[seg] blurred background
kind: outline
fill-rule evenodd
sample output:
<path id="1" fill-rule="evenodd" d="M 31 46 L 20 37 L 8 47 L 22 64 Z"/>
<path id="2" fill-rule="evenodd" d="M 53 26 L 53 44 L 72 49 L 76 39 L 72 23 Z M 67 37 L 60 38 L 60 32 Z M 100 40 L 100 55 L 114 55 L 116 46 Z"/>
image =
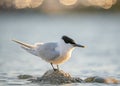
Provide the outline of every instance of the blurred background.
<path id="1" fill-rule="evenodd" d="M 76 11 L 88 9 L 88 10 L 91 9 L 99 9 L 101 8 L 106 9 L 110 9 L 110 7 L 112 11 L 112 9 L 117 10 L 119 11 L 120 7 L 120 1 L 118 0 L 0 0 L 0 8 L 3 9 L 18 9 L 16 10 L 21 9 L 30 9 L 46 12 L 46 11 L 49 12 L 54 12 L 58 11 L 56 12 L 63 11 L 74 10 Z"/>
<path id="2" fill-rule="evenodd" d="M 80 77 L 83 79 L 89 76 L 101 76 L 106 77 L 110 76 L 115 78 L 120 79 L 120 57 L 119 59 L 120 53 L 120 38 L 119 40 L 120 34 L 120 0 L 0 0 L 0 85 L 3 86 L 15 85 L 28 86 L 35 86 L 31 84 L 26 84 L 27 82 L 16 79 L 16 76 L 21 74 L 42 75 L 46 71 L 52 67 L 50 65 L 39 58 L 28 53 L 22 49 L 15 43 L 10 40 L 15 39 L 32 44 L 39 42 L 48 42 L 52 41 L 55 42 L 59 41 L 62 35 L 66 35 L 74 39 L 77 43 L 87 46 L 83 49 L 77 48 L 73 51 L 72 56 L 69 61 L 65 63 L 60 65 L 60 68 L 74 76 Z M 97 86 L 93 84 L 90 84 L 88 86 Z M 87 86 L 87 84 L 86 84 L 82 86 Z M 98 86 L 104 86 L 103 84 Z M 75 86 L 78 84 L 73 84 Z M 35 85 L 38 86 L 40 85 Z"/>

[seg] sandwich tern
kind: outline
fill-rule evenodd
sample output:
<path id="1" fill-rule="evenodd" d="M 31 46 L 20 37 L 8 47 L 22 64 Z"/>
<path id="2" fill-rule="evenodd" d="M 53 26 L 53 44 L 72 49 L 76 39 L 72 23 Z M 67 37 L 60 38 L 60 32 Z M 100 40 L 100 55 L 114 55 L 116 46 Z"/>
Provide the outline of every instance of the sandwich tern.
<path id="1" fill-rule="evenodd" d="M 69 37 L 64 35 L 64 36 L 61 37 L 60 41 L 56 42 L 40 43 L 36 43 L 33 45 L 29 44 L 16 40 L 11 40 L 21 45 L 21 47 L 30 53 L 39 57 L 51 64 L 51 65 L 53 69 L 53 70 L 57 70 L 58 69 L 59 71 L 59 64 L 63 63 L 68 60 L 71 56 L 71 54 L 75 47 L 80 47 L 84 48 L 85 46 L 78 44 L 72 39 Z M 56 65 L 57 65 L 57 69 L 54 68 L 53 64 Z"/>

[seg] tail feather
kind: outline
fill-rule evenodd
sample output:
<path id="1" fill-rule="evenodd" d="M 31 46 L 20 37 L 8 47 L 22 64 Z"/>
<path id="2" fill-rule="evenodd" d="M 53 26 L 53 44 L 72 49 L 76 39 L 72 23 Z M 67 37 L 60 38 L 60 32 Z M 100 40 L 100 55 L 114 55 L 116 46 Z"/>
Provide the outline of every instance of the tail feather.
<path id="1" fill-rule="evenodd" d="M 12 39 L 14 40 L 11 40 L 19 44 L 23 47 L 32 48 L 34 48 L 34 46 L 20 41 Z"/>

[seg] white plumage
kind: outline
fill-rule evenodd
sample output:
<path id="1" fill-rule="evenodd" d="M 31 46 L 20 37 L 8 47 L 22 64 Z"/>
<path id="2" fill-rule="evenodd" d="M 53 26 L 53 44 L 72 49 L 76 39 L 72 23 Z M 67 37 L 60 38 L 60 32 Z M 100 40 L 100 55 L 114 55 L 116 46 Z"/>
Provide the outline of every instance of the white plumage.
<path id="1" fill-rule="evenodd" d="M 43 43 L 36 43 L 33 45 L 28 44 L 23 42 L 21 42 L 17 40 L 12 40 L 15 42 L 21 45 L 21 47 L 30 53 L 39 57 L 48 62 L 52 65 L 53 69 L 56 70 L 53 66 L 53 64 L 56 64 L 58 69 L 59 69 L 58 66 L 58 64 L 64 63 L 66 61 L 71 57 L 71 54 L 75 47 L 84 47 L 84 46 L 77 44 L 70 38 L 66 36 L 62 36 L 62 37 L 59 42 L 55 42 Z"/>

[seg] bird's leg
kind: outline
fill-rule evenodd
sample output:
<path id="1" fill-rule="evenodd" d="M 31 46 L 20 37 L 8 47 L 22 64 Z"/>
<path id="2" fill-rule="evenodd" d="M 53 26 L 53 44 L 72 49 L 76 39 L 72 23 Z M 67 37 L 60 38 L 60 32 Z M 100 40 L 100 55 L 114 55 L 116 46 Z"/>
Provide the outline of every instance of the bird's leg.
<path id="1" fill-rule="evenodd" d="M 57 70 L 59 70 L 59 65 L 57 65 Z"/>
<path id="2" fill-rule="evenodd" d="M 54 71 L 56 71 L 56 70 L 53 65 L 54 64 L 50 63 Z"/>

